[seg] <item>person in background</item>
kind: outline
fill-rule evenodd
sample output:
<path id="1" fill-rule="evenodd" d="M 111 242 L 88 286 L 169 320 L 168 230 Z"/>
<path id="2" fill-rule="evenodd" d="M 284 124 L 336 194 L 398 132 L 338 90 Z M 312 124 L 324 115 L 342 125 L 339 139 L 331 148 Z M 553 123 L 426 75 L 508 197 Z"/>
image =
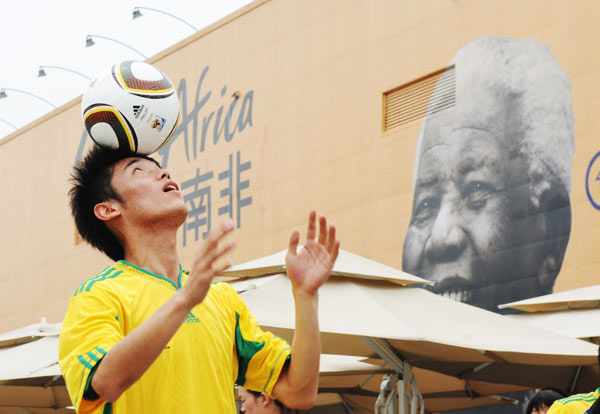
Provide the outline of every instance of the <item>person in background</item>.
<path id="1" fill-rule="evenodd" d="M 547 388 L 539 391 L 532 396 L 528 403 L 526 407 L 525 414 L 546 414 L 554 402 L 555 401 L 564 398 L 564 395 L 557 390 L 549 388 Z"/>
<path id="2" fill-rule="evenodd" d="M 595 391 L 591 392 L 572 395 L 555 401 L 547 412 L 547 414 L 600 414 L 600 405 L 599 401 L 600 393 L 600 388 L 597 388 Z M 598 362 L 600 367 L 600 349 L 599 347 Z"/>
<path id="3" fill-rule="evenodd" d="M 285 407 L 279 400 L 270 398 L 266 393 L 244 389 L 244 388 L 238 386 L 238 397 L 241 403 L 241 412 L 245 414 L 293 414 L 298 412 Z"/>

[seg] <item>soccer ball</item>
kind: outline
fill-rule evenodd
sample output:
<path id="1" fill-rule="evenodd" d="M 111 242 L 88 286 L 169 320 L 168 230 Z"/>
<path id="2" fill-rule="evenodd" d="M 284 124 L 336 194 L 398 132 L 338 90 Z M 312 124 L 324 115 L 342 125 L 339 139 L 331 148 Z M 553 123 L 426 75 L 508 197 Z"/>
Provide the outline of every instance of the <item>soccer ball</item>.
<path id="1" fill-rule="evenodd" d="M 172 83 L 163 73 L 150 64 L 137 61 L 121 61 L 105 69 L 94 78 L 82 98 L 82 116 L 86 130 L 94 142 L 103 147 L 149 155 L 161 148 L 173 135 L 179 120 L 180 103 Z"/>

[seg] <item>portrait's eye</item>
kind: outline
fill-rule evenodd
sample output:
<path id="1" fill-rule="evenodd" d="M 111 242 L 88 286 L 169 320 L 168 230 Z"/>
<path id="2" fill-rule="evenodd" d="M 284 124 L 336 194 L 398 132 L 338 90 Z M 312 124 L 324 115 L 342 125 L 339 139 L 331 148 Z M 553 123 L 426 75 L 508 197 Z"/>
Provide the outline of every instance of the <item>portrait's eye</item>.
<path id="1" fill-rule="evenodd" d="M 474 181 L 467 184 L 463 191 L 463 198 L 468 208 L 473 209 L 479 209 L 484 207 L 488 200 L 490 195 L 494 192 L 493 187 L 486 183 L 481 181 Z"/>
<path id="2" fill-rule="evenodd" d="M 418 202 L 414 210 L 413 214 L 412 221 L 416 223 L 420 223 L 428 220 L 435 217 L 437 210 L 439 209 L 440 203 L 439 197 L 429 196 L 431 197 L 426 197 L 421 200 L 417 200 Z"/>

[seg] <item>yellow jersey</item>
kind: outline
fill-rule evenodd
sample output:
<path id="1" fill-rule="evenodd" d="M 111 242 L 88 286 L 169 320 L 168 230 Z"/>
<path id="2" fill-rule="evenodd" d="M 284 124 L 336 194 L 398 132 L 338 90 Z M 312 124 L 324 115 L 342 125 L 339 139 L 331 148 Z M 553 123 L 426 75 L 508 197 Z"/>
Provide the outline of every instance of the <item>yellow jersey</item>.
<path id="1" fill-rule="evenodd" d="M 593 392 L 580 394 L 577 394 L 555 401 L 547 412 L 547 414 L 584 414 L 600 396 L 600 387 Z"/>
<path id="2" fill-rule="evenodd" d="M 287 342 L 259 328 L 253 316 L 232 287 L 225 283 L 213 283 L 203 301 L 193 309 L 159 356 L 142 376 L 113 403 L 108 403 L 100 397 L 89 399 L 90 381 L 98 363 L 111 348 L 148 318 L 186 283 L 189 274 L 181 269 L 177 284 L 167 278 L 150 272 L 124 261 L 119 261 L 81 285 L 73 294 L 62 328 L 59 344 L 59 362 L 72 401 L 78 413 L 204 413 L 236 413 L 234 383 L 270 394 L 286 361 L 290 356 L 290 348 Z"/>

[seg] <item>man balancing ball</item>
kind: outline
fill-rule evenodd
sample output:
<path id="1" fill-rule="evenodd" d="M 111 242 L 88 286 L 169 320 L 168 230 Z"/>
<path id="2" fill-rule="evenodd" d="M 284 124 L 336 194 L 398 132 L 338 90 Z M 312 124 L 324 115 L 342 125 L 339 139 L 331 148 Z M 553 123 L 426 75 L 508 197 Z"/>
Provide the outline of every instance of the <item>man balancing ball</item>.
<path id="1" fill-rule="evenodd" d="M 232 287 L 225 283 L 213 283 L 213 278 L 231 265 L 223 257 L 236 246 L 226 239 L 235 227 L 230 219 L 210 233 L 207 240 L 198 251 L 188 272 L 181 267 L 176 245 L 176 232 L 187 216 L 187 208 L 177 185 L 155 160 L 145 155 L 121 152 L 95 146 L 76 169 L 70 194 L 72 212 L 79 232 L 86 241 L 116 262 L 81 285 L 72 296 L 60 337 L 59 360 L 73 405 L 79 413 L 231 413 L 235 412 L 234 382 L 246 388 L 267 393 L 290 407 L 305 409 L 313 405 L 317 395 L 320 346 L 318 319 L 318 289 L 328 278 L 340 250 L 335 227 L 313 211 L 309 215 L 307 238 L 303 248 L 297 250 L 300 238 L 299 231 L 292 231 L 286 261 L 287 273 L 292 283 L 296 315 L 296 330 L 291 348 L 285 341 L 259 328 L 256 321 Z"/>

